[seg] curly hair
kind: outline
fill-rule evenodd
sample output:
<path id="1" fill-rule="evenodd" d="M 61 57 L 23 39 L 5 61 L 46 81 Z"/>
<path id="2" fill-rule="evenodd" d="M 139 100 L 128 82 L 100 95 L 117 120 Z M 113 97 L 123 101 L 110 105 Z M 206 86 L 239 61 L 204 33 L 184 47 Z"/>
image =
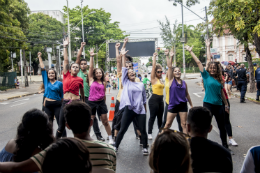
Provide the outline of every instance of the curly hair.
<path id="1" fill-rule="evenodd" d="M 97 69 L 98 71 L 98 69 L 101 70 L 102 74 L 102 78 L 101 79 L 102 85 L 105 80 L 105 75 L 103 69 L 98 68 L 94 68 L 93 73 L 93 78 L 95 82 L 97 79 L 95 75 Z"/>
<path id="2" fill-rule="evenodd" d="M 22 120 L 17 129 L 17 133 L 15 143 L 16 141 L 16 150 L 14 153 L 13 161 L 18 162 L 20 162 L 29 159 L 32 155 L 35 149 L 39 148 L 43 150 L 47 147 L 52 143 L 54 142 L 53 132 L 52 125 L 49 121 L 48 116 L 43 112 L 37 109 L 33 109 L 28 111 L 23 115 Z"/>
<path id="3" fill-rule="evenodd" d="M 213 77 L 222 85 L 224 84 L 224 82 L 222 78 L 222 70 L 218 64 L 220 63 L 216 62 L 209 62 L 207 65 L 206 71 Z M 215 75 L 213 76 L 209 73 L 209 69 L 211 65 L 215 65 L 217 69 L 217 71 Z"/>

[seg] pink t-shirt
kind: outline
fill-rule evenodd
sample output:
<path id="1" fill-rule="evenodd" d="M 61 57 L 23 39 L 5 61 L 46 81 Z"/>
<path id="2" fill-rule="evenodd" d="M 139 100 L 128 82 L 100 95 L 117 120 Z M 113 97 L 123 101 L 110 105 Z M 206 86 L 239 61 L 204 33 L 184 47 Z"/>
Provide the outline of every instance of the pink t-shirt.
<path id="1" fill-rule="evenodd" d="M 92 101 L 100 101 L 104 99 L 105 95 L 105 89 L 103 84 L 99 84 L 99 83 L 95 81 L 91 84 L 90 88 L 89 99 L 87 100 Z"/>

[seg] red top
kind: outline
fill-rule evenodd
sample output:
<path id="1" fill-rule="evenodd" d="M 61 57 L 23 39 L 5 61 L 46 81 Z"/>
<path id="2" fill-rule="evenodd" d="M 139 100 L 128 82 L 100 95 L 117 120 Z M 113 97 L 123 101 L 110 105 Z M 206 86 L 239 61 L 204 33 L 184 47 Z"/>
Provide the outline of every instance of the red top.
<path id="1" fill-rule="evenodd" d="M 223 91 L 226 98 L 227 100 L 228 98 L 228 96 L 226 91 L 224 87 L 223 86 Z M 222 77 L 225 82 L 225 77 L 223 75 Z"/>
<path id="2" fill-rule="evenodd" d="M 64 94 L 67 92 L 69 92 L 78 96 L 79 96 L 79 89 L 82 88 L 83 88 L 83 79 L 81 77 L 75 76 L 71 76 L 70 72 L 68 70 L 66 74 L 63 73 L 63 90 Z"/>

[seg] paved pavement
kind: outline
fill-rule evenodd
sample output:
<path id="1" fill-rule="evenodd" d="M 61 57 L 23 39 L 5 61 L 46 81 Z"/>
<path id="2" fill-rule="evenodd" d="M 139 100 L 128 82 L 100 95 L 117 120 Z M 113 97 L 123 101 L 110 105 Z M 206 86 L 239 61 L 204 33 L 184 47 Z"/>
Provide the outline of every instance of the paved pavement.
<path id="1" fill-rule="evenodd" d="M 249 101 L 243 104 L 239 103 L 239 98 L 230 98 L 231 108 L 231 120 L 233 131 L 233 135 L 239 146 L 237 147 L 229 147 L 236 153 L 232 157 L 233 159 L 234 173 L 239 173 L 246 153 L 251 146 L 260 145 L 260 136 L 258 131 L 260 122 L 259 113 L 259 105 Z M 0 102 L 0 149 L 2 149 L 10 139 L 15 138 L 17 125 L 20 121 L 23 114 L 28 110 L 34 108 L 41 109 L 42 94 L 37 94 L 26 97 Z M 139 141 L 135 137 L 132 124 L 130 126 L 119 148 L 119 152 L 117 156 L 117 172 L 120 173 L 128 172 L 143 173 L 147 173 L 151 171 L 148 164 L 148 157 L 142 155 L 142 149 L 139 145 Z M 196 79 L 186 80 L 194 106 L 202 106 L 203 97 L 205 93 L 201 91 L 201 87 L 196 84 L 200 79 Z M 214 127 L 208 138 L 219 143 L 221 143 L 217 126 L 214 118 L 213 123 Z M 107 96 L 107 102 L 108 108 L 110 107 L 111 97 L 116 96 L 117 92 L 116 90 L 111 90 L 112 94 Z M 102 134 L 104 138 L 108 137 L 101 122 L 99 122 Z M 158 129 L 155 122 L 153 137 L 155 138 L 158 131 L 155 129 Z M 178 129 L 175 121 L 171 128 L 174 129 Z M 68 136 L 72 136 L 72 132 L 67 130 Z M 56 122 L 54 123 L 54 132 L 57 128 Z M 147 122 L 149 118 L 149 111 L 148 109 L 147 118 Z M 148 140 L 149 144 L 152 145 L 152 140 Z M 95 138 L 92 129 L 91 135 Z M 198 77 L 195 74 L 192 78 Z"/>

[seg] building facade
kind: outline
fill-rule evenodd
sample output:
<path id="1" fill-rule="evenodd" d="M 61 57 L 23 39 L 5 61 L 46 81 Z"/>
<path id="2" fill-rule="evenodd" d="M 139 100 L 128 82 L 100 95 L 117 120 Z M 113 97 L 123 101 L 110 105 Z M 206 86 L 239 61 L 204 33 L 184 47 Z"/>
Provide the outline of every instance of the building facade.
<path id="1" fill-rule="evenodd" d="M 36 13 L 42 13 L 48 15 L 53 18 L 54 18 L 64 24 L 65 23 L 64 14 L 59 10 L 40 10 L 36 11 L 31 11 L 31 14 Z"/>
<path id="2" fill-rule="evenodd" d="M 240 63 L 241 62 L 245 62 L 246 53 L 244 49 L 244 45 L 240 45 L 237 39 L 236 39 L 227 31 L 226 30 L 224 35 L 219 37 L 215 35 L 213 37 L 212 46 L 213 44 L 212 48 L 216 50 L 218 56 L 219 54 L 220 56 L 221 57 L 213 60 L 217 61 L 221 61 L 219 62 L 226 61 L 231 61 Z M 249 48 L 251 52 L 252 56 L 252 58 L 259 58 L 259 56 L 257 52 L 255 50 L 255 46 L 251 44 L 249 44 Z"/>

